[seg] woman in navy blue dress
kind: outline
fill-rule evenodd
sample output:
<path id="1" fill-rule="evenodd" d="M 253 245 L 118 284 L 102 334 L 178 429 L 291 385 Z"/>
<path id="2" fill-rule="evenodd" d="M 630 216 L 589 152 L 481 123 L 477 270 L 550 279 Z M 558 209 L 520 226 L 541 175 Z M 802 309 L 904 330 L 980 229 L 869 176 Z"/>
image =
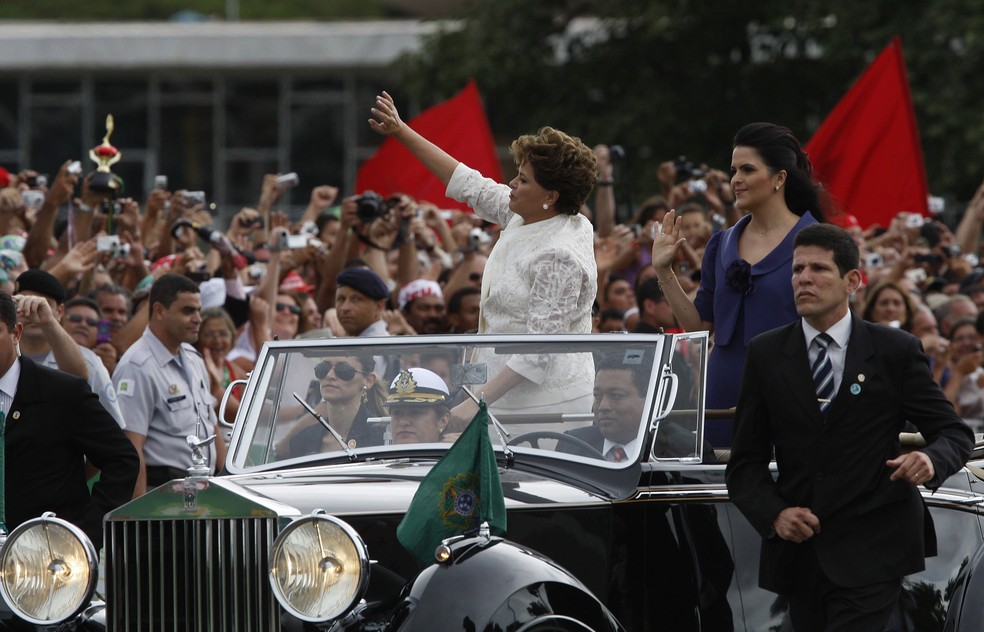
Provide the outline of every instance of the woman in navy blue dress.
<path id="1" fill-rule="evenodd" d="M 736 406 L 746 346 L 755 335 L 797 320 L 791 282 L 791 265 L 794 236 L 802 227 L 825 220 L 824 207 L 829 208 L 829 199 L 812 177 L 812 167 L 798 141 L 787 128 L 768 123 L 754 123 L 742 127 L 735 136 L 731 170 L 736 209 L 745 214 L 732 228 L 714 234 L 706 247 L 701 270 L 701 283 L 694 302 L 684 293 L 671 266 L 683 241 L 675 212 L 668 213 L 653 244 L 652 261 L 660 284 L 679 324 L 686 331 L 712 331 L 714 345 L 708 361 L 707 408 L 724 409 Z M 731 420 L 707 420 L 704 437 L 715 446 L 730 446 L 732 430 Z"/>

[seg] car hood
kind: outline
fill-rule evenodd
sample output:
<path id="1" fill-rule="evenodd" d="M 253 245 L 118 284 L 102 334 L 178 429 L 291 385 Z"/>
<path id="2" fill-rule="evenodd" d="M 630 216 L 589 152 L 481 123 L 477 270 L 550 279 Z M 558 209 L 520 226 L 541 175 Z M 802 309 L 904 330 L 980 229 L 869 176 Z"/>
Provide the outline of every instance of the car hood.
<path id="1" fill-rule="evenodd" d="M 337 516 L 355 515 L 405 513 L 420 482 L 430 471 L 436 461 L 418 462 L 399 461 L 386 463 L 359 463 L 222 477 L 226 481 L 233 482 L 260 496 L 296 508 L 302 515 L 319 508 Z M 529 472 L 509 469 L 499 471 L 507 509 L 562 505 L 590 505 L 610 502 L 600 493 L 595 493 L 585 488 Z"/>

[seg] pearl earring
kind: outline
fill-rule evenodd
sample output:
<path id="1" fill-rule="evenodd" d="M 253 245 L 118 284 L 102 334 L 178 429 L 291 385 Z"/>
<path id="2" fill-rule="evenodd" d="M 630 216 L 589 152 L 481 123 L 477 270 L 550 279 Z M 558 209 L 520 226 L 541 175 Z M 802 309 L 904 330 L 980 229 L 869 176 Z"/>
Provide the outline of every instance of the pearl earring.
<path id="1" fill-rule="evenodd" d="M 543 210 L 547 210 L 549 209 L 549 205 L 546 203 L 545 202 L 542 206 Z"/>
<path id="2" fill-rule="evenodd" d="M 775 186 L 775 191 L 778 192 L 780 188 L 780 185 L 778 184 L 776 185 Z"/>

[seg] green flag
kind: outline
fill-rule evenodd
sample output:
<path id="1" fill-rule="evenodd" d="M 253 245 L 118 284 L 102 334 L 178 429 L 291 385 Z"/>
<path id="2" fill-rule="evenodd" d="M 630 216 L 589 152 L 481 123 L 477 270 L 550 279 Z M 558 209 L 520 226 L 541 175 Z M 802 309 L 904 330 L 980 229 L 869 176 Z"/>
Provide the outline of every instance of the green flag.
<path id="1" fill-rule="evenodd" d="M 494 454 L 488 433 L 489 418 L 486 404 L 482 402 L 476 415 L 458 439 L 422 481 L 403 519 L 397 529 L 397 536 L 401 544 L 425 565 L 433 562 L 434 551 L 443 539 L 458 535 L 487 521 L 493 534 L 502 535 L 506 529 L 506 515 L 503 495 Z"/>

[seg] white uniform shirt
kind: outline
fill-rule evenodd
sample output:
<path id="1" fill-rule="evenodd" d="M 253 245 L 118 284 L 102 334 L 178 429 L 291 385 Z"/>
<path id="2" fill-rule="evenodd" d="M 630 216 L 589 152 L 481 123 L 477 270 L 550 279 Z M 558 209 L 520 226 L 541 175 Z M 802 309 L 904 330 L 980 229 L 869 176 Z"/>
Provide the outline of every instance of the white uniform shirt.
<path id="1" fill-rule="evenodd" d="M 145 436 L 144 459 L 148 466 L 163 466 L 185 469 L 191 465 L 191 450 L 185 438 L 190 434 L 202 439 L 213 434 L 216 417 L 213 407 L 216 401 L 209 388 L 209 379 L 202 356 L 190 344 L 182 343 L 178 356 L 172 355 L 148 327 L 140 339 L 129 348 L 120 360 L 113 376 L 120 408 L 127 423 L 127 431 Z M 215 464 L 214 442 L 210 447 L 210 464 Z"/>

